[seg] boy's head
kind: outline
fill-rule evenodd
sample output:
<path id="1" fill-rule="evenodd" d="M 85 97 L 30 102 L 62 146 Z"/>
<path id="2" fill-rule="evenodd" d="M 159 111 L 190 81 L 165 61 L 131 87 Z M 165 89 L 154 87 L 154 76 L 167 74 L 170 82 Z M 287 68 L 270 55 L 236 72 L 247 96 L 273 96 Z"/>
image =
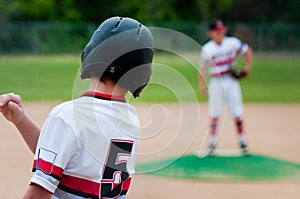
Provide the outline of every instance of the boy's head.
<path id="1" fill-rule="evenodd" d="M 208 35 L 210 38 L 218 43 L 221 43 L 223 39 L 227 32 L 227 28 L 224 24 L 222 20 L 216 20 L 212 22 L 211 22 L 208 27 L 209 31 L 208 30 Z"/>
<path id="2" fill-rule="evenodd" d="M 138 97 L 143 89 L 148 84 L 152 71 L 151 66 L 154 53 L 154 44 L 152 35 L 148 28 L 137 21 L 133 19 L 124 17 L 112 17 L 103 22 L 94 33 L 89 42 L 84 49 L 82 54 L 81 79 L 86 79 L 95 76 L 99 78 L 99 80 L 104 82 L 108 79 L 111 80 L 120 86 L 127 89 L 132 93 L 134 97 Z"/>

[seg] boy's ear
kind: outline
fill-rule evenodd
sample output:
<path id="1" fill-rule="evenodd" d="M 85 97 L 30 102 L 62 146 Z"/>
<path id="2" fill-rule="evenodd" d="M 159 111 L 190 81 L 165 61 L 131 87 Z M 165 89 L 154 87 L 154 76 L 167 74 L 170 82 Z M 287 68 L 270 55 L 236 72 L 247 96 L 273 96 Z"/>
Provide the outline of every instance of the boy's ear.
<path id="1" fill-rule="evenodd" d="M 211 31 L 208 31 L 207 33 L 207 37 L 210 38 L 211 38 Z"/>

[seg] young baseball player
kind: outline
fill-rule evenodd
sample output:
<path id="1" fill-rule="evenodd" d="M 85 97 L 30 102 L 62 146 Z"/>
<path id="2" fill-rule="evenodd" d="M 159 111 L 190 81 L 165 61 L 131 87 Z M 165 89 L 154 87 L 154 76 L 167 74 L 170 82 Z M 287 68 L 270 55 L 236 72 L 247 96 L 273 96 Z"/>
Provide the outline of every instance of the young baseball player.
<path id="1" fill-rule="evenodd" d="M 210 130 L 209 145 L 210 153 L 213 153 L 217 143 L 217 125 L 220 117 L 224 111 L 225 102 L 226 102 L 233 117 L 236 125 L 240 147 L 243 153 L 248 153 L 242 116 L 243 112 L 242 96 L 239 81 L 231 75 L 232 68 L 234 67 L 236 56 L 240 54 L 244 55 L 245 61 L 245 66 L 242 73 L 245 76 L 249 74 L 252 66 L 252 50 L 247 44 L 234 37 L 226 36 L 227 28 L 220 19 L 209 24 L 208 36 L 211 40 L 206 43 L 202 48 L 199 78 L 199 83 L 200 89 L 203 95 L 208 96 L 209 112 L 211 118 L 210 121 Z M 208 68 L 210 77 L 208 88 L 205 79 Z"/>
<path id="2" fill-rule="evenodd" d="M 31 198 L 43 199 L 70 198 L 125 198 L 134 172 L 135 156 L 137 149 L 137 142 L 140 131 L 140 126 L 135 108 L 126 102 L 125 95 L 130 91 L 135 98 L 139 96 L 143 89 L 148 84 L 151 73 L 151 65 L 154 52 L 152 35 L 148 28 L 131 18 L 113 17 L 103 22 L 94 33 L 82 54 L 81 79 L 91 79 L 88 91 L 83 93 L 80 98 L 60 104 L 51 111 L 41 129 L 34 124 L 25 114 L 20 96 L 11 93 L 0 96 L 0 110 L 7 119 L 15 124 L 29 147 L 35 153 L 32 174 L 29 187 L 23 198 Z"/>

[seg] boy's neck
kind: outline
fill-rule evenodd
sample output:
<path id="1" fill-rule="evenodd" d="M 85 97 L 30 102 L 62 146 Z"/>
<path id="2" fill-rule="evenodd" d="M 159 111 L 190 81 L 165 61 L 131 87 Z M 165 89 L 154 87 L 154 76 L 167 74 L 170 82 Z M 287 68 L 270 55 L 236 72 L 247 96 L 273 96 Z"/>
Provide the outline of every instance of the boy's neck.
<path id="1" fill-rule="evenodd" d="M 108 80 L 104 81 L 106 82 L 99 81 L 99 79 L 95 77 L 92 77 L 90 83 L 89 89 L 90 91 L 99 92 L 101 93 L 110 95 L 115 96 L 124 96 L 127 94 L 128 90 L 124 88 L 123 88 L 113 82 L 114 81 Z"/>

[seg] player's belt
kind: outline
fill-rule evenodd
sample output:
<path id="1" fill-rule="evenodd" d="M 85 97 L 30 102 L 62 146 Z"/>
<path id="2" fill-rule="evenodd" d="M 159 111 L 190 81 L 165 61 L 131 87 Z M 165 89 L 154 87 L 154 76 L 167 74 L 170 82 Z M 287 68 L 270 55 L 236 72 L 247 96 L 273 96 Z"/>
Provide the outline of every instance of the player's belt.
<path id="1" fill-rule="evenodd" d="M 229 70 L 224 70 L 226 71 L 222 71 L 217 73 L 212 73 L 211 76 L 214 77 L 222 76 L 229 73 Z"/>

